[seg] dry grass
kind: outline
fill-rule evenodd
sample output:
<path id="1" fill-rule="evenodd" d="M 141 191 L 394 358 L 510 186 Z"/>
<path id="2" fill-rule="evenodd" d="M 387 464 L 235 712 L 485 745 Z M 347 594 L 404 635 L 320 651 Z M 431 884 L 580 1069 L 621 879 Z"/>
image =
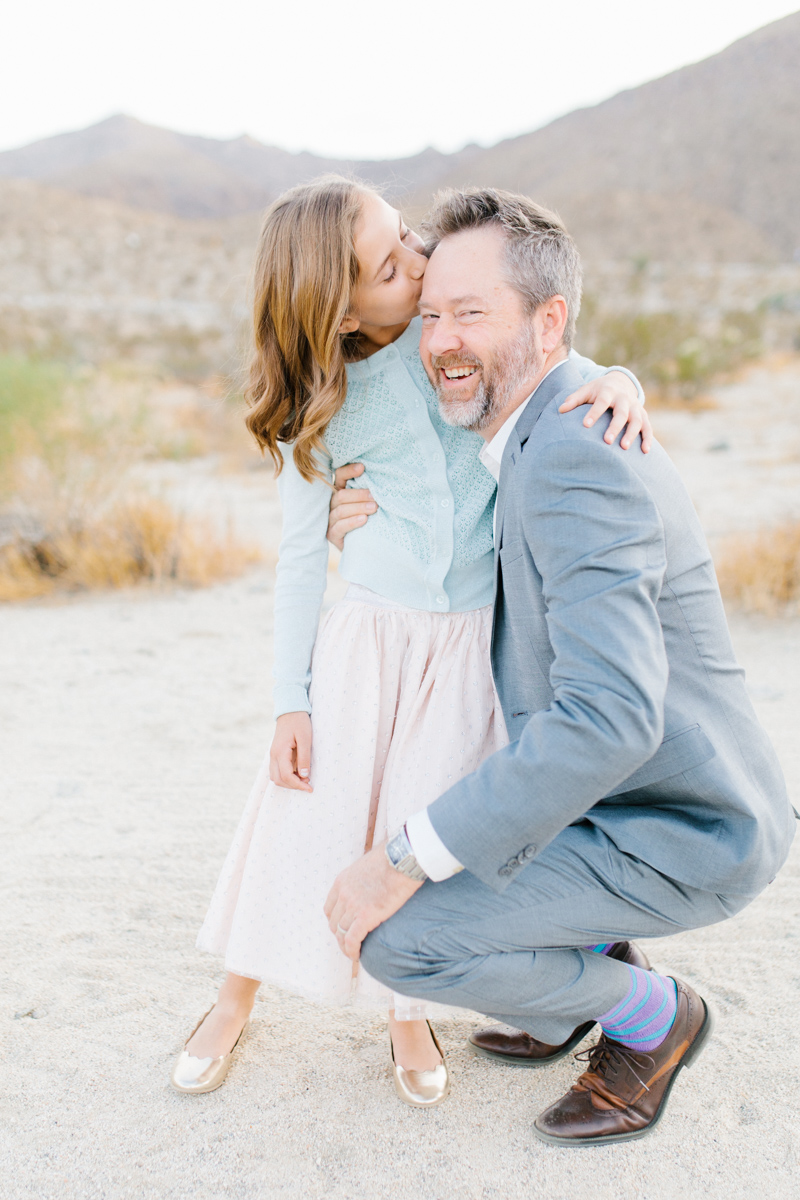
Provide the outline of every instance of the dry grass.
<path id="1" fill-rule="evenodd" d="M 230 529 L 222 536 L 210 522 L 180 516 L 164 501 L 145 496 L 116 505 L 103 516 L 55 531 L 51 529 L 34 538 L 17 535 L 0 549 L 0 601 L 22 600 L 50 594 L 57 588 L 71 591 L 127 587 L 146 582 L 158 583 L 169 581 L 180 584 L 200 586 L 234 576 L 261 557 L 259 548 L 241 543 Z"/>
<path id="2" fill-rule="evenodd" d="M 760 612 L 773 616 L 796 611 L 800 600 L 800 523 L 791 523 L 758 535 L 742 538 L 731 539 L 723 549 L 717 569 L 721 589 L 724 596 L 745 611 Z"/>
<path id="3" fill-rule="evenodd" d="M 201 585 L 237 574 L 260 556 L 255 547 L 241 543 L 230 528 L 221 532 L 219 523 L 178 514 L 166 499 L 148 494 L 137 480 L 137 468 L 153 459 L 190 457 L 215 451 L 221 460 L 246 445 L 238 413 L 218 394 L 210 395 L 126 369 L 80 374 L 31 360 L 0 358 L 0 602 L 46 595 L 57 589 L 74 590 L 128 586 L 149 581 Z"/>

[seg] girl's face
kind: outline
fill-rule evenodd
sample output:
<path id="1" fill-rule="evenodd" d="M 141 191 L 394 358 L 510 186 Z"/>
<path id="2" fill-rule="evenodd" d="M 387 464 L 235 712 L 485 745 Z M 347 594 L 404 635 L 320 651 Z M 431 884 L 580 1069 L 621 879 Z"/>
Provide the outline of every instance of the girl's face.
<path id="1" fill-rule="evenodd" d="M 377 195 L 366 194 L 355 240 L 355 246 L 360 268 L 360 277 L 355 296 L 355 311 L 343 325 L 343 332 L 351 332 L 358 328 L 366 333 L 370 329 L 386 329 L 406 324 L 416 315 L 427 261 L 421 239 L 406 226 L 399 212 Z"/>

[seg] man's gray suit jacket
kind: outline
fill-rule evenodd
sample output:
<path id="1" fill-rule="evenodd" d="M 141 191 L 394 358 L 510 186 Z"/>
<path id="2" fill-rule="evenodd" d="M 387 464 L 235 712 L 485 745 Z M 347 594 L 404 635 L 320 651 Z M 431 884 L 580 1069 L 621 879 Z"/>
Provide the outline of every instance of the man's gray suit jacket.
<path id="1" fill-rule="evenodd" d="M 558 406 L 583 381 L 566 361 L 538 387 L 511 434 L 503 457 L 496 512 L 496 576 L 492 663 L 511 743 L 429 806 L 429 816 L 442 841 L 469 871 L 499 893 L 569 825 L 585 820 L 600 828 L 620 851 L 645 861 L 673 880 L 721 894 L 755 895 L 773 878 L 786 857 L 794 832 L 794 817 L 776 755 L 753 710 L 734 654 L 708 546 L 688 494 L 670 459 L 657 444 L 647 456 L 603 443 L 604 421 L 585 429 L 581 410 L 559 415 Z"/>

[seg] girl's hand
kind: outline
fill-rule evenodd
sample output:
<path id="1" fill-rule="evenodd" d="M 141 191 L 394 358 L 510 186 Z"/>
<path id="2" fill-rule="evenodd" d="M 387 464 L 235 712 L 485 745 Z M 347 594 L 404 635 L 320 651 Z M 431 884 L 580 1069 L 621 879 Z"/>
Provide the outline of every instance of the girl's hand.
<path id="1" fill-rule="evenodd" d="M 628 377 L 620 372 L 610 372 L 580 387 L 560 406 L 559 411 L 565 413 L 585 404 L 593 405 L 583 422 L 586 427 L 591 427 L 602 414 L 611 408 L 614 414 L 604 437 L 605 443 L 613 444 L 621 431 L 626 429 L 620 444 L 624 450 L 629 449 L 638 434 L 642 436 L 641 451 L 648 454 L 652 446 L 653 432 L 648 413 L 639 400 L 635 386 Z"/>
<path id="2" fill-rule="evenodd" d="M 309 792 L 313 791 L 309 778 L 312 731 L 310 716 L 305 712 L 290 712 L 277 718 L 276 729 L 270 751 L 270 778 L 272 782 L 281 787 Z"/>
<path id="3" fill-rule="evenodd" d="M 364 471 L 363 463 L 355 463 L 340 467 L 335 471 L 334 490 L 330 506 L 327 538 L 339 551 L 343 550 L 344 538 L 348 532 L 365 524 L 369 516 L 376 512 L 378 507 L 368 489 L 347 489 L 346 484 L 349 479 L 358 478 Z"/>

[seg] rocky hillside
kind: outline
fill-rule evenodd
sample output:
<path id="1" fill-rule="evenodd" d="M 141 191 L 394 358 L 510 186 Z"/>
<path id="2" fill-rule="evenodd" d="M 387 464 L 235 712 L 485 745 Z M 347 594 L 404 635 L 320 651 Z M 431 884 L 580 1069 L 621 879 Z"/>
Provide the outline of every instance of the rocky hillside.
<path id="1" fill-rule="evenodd" d="M 156 363 L 182 375 L 200 375 L 211 371 L 236 372 L 247 352 L 247 291 L 259 219 L 252 214 L 221 220 L 186 220 L 167 214 L 146 212 L 105 199 L 86 197 L 26 180 L 0 180 L 0 352 L 24 352 L 89 361 L 132 359 Z M 771 314 L 768 344 L 786 348 L 800 342 L 800 264 L 642 262 L 624 258 L 617 262 L 588 261 L 581 346 L 599 350 L 603 345 L 603 314 L 615 314 L 625 322 L 640 314 L 679 313 L 690 322 L 699 318 L 717 328 L 728 312 L 752 312 L 766 306 Z"/>
<path id="2" fill-rule="evenodd" d="M 129 358 L 148 359 L 183 373 L 229 370 L 240 358 L 240 335 L 258 222 L 253 215 L 220 221 L 187 221 L 171 215 L 145 212 L 107 200 L 88 197 L 25 180 L 0 181 L 0 352 L 19 351 L 92 360 Z"/>

